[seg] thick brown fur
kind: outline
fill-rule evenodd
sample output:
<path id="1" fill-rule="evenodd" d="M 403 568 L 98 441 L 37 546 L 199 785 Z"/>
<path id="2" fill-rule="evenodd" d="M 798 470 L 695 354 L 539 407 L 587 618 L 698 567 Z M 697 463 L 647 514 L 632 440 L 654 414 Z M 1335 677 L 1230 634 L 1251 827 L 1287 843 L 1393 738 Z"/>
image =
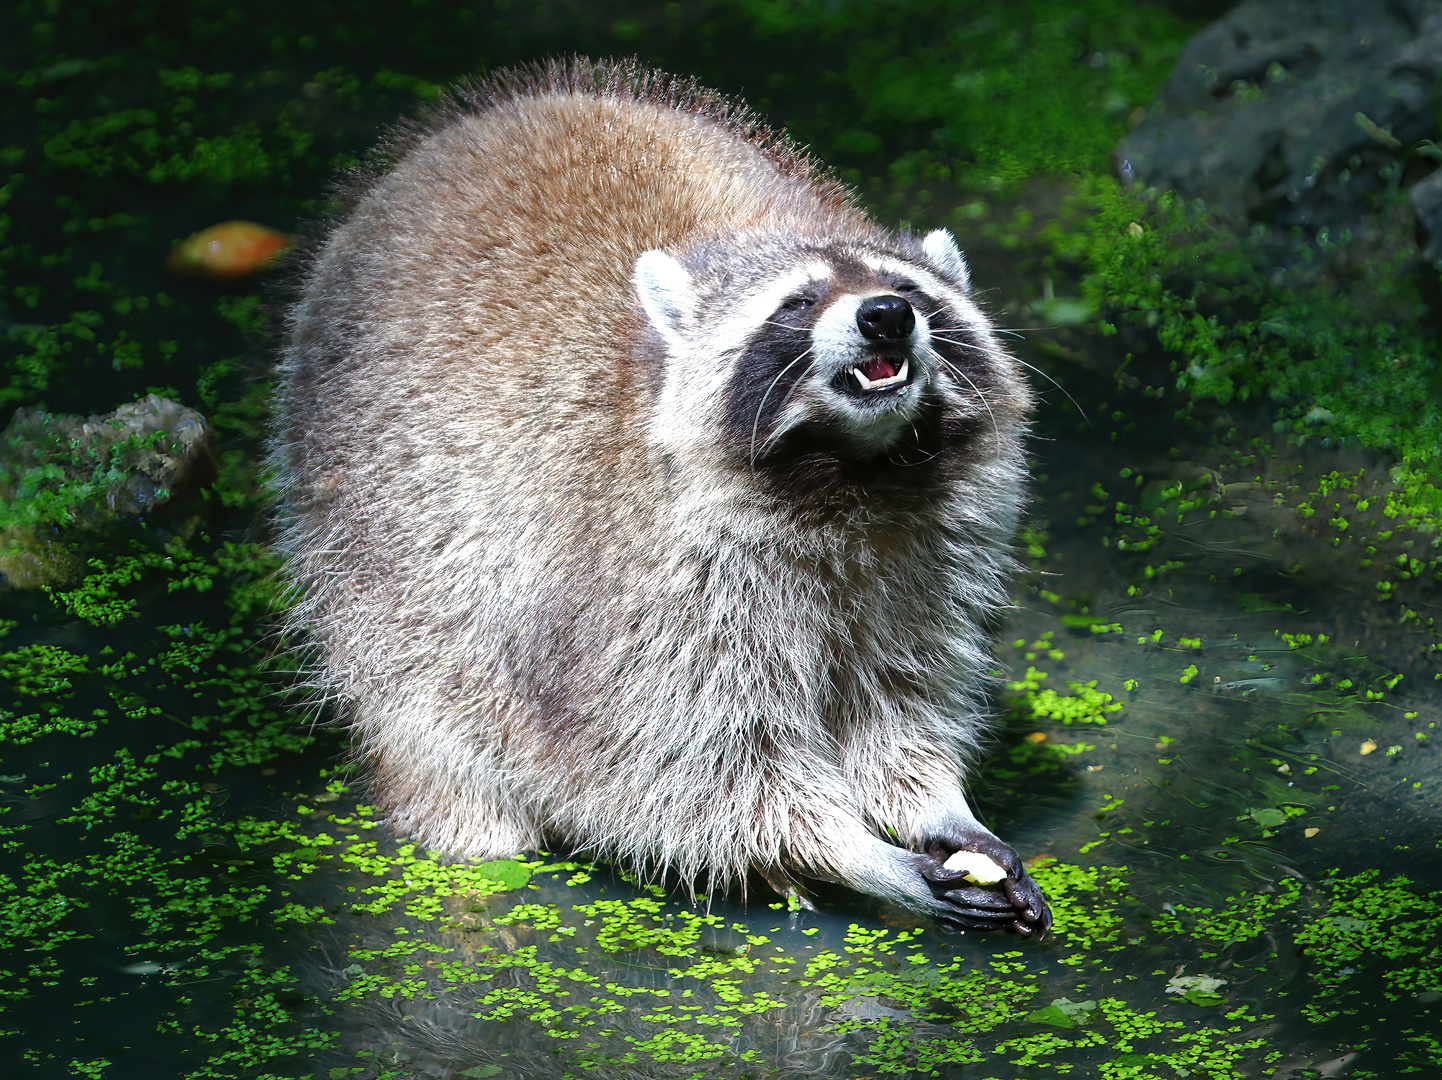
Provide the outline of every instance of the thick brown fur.
<path id="1" fill-rule="evenodd" d="M 920 240 L 883 231 L 808 159 L 734 102 L 632 64 L 572 61 L 507 73 L 470 87 L 390 143 L 391 166 L 369 180 L 313 258 L 290 322 L 271 457 L 295 602 L 291 623 L 314 647 L 316 682 L 346 713 L 397 828 L 457 854 L 494 857 L 558 839 L 652 872 L 666 868 L 712 889 L 756 870 L 798 892 L 807 878 L 841 882 L 961 927 L 1045 930 L 1046 905 L 1014 853 L 977 823 L 961 793 L 961 774 L 983 731 L 989 624 L 1006 603 L 1007 548 L 1022 492 L 1020 437 L 1030 395 L 970 295 L 964 262 L 945 232 Z M 987 852 L 1007 873 L 999 890 L 970 888 L 940 863 L 957 849 Z"/>

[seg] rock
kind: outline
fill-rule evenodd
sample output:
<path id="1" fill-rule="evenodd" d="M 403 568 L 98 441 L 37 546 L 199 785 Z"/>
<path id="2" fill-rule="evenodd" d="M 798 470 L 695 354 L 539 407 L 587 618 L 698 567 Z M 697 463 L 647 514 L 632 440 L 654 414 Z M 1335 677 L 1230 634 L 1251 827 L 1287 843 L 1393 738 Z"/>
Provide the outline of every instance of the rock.
<path id="1" fill-rule="evenodd" d="M 152 394 L 104 415 L 86 417 L 48 413 L 38 409 L 18 409 L 0 438 L 0 498 L 10 504 L 59 485 L 47 481 L 93 487 L 105 513 L 141 515 L 169 501 L 175 492 L 194 483 L 200 470 L 210 468 L 210 425 L 200 413 Z"/>
<path id="2" fill-rule="evenodd" d="M 0 586 L 16 589 L 33 589 L 68 581 L 79 576 L 84 570 L 83 560 L 78 558 L 70 546 L 45 535 L 35 528 L 20 526 L 0 529 Z"/>
<path id="3" fill-rule="evenodd" d="M 1378 175 L 1398 161 L 1413 144 L 1434 134 L 1433 94 L 1442 66 L 1442 0 L 1399 0 L 1385 5 L 1365 0 L 1247 0 L 1189 41 L 1156 109 L 1119 145 L 1116 162 L 1125 181 L 1173 189 L 1240 222 L 1250 217 L 1288 225 L 1344 227 L 1364 212 L 1364 198 L 1386 188 L 1390 175 Z"/>
<path id="4" fill-rule="evenodd" d="M 153 394 L 103 415 L 86 417 L 19 408 L 0 437 L 0 574 L 12 588 L 30 588 L 67 578 L 75 564 L 68 545 L 58 540 L 58 528 L 99 529 L 117 518 L 154 516 L 182 495 L 197 490 L 213 474 L 211 427 L 200 413 Z"/>
<path id="5" fill-rule="evenodd" d="M 1409 201 L 1426 238 L 1422 253 L 1423 259 L 1432 267 L 1442 270 L 1442 170 L 1433 173 L 1413 186 L 1409 192 Z"/>

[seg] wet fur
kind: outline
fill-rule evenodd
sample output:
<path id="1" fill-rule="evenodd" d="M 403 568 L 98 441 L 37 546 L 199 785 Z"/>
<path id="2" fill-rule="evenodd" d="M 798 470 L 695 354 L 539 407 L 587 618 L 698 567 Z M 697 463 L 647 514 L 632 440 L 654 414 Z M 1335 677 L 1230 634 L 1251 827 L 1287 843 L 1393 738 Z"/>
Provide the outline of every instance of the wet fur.
<path id="1" fill-rule="evenodd" d="M 734 103 L 631 65 L 572 62 L 509 74 L 470 89 L 392 142 L 391 156 L 315 254 L 290 319 L 271 458 L 295 603 L 290 620 L 314 648 L 317 685 L 343 708 L 397 829 L 453 853 L 489 858 L 560 840 L 650 872 L 669 869 L 709 890 L 758 870 L 784 889 L 814 878 L 840 882 L 956 924 L 1038 929 L 1045 909 L 1012 852 L 974 822 L 960 780 L 983 735 L 989 626 L 1007 602 L 1008 549 L 1024 481 L 1019 439 L 1030 395 L 969 295 L 963 263 L 872 223 L 841 189 Z M 843 427 L 811 414 L 805 319 L 779 329 L 735 302 L 791 266 L 837 266 L 830 289 L 887 290 L 877 264 L 913 266 L 931 283 L 938 373 L 903 437 L 880 454 L 856 449 Z M 959 846 L 988 850 L 1009 869 L 1013 910 L 976 914 L 938 863 Z M 638 258 L 667 252 L 649 286 Z M 660 313 L 648 319 L 638 286 Z"/>

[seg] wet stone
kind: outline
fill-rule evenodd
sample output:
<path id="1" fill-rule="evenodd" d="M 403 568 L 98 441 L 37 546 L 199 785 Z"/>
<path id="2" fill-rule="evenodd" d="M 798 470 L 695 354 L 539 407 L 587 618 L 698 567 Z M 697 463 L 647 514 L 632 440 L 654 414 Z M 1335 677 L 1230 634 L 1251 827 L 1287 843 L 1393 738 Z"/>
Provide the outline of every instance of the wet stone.
<path id="1" fill-rule="evenodd" d="M 1387 166 L 1403 161 L 1415 144 L 1434 135 L 1433 90 L 1442 67 L 1442 0 L 1402 0 L 1387 5 L 1355 0 L 1247 0 L 1188 42 L 1158 106 L 1120 145 L 1115 155 L 1119 171 L 1127 182 L 1176 190 L 1240 221 L 1250 218 L 1286 225 L 1341 228 L 1367 212 L 1367 201 L 1395 181 Z"/>
<path id="2" fill-rule="evenodd" d="M 199 412 L 152 394 L 102 415 L 52 414 L 37 408 L 18 408 L 0 437 L 0 575 L 11 588 L 32 588 L 64 579 L 72 568 L 69 546 L 57 542 L 59 529 L 99 530 L 118 520 L 147 519 L 175 508 L 209 480 L 214 471 L 211 425 Z"/>
<path id="3" fill-rule="evenodd" d="M 1425 244 L 1422 254 L 1423 259 L 1431 266 L 1442 270 L 1442 170 L 1432 174 L 1412 187 L 1409 192 L 1409 201 L 1425 237 Z"/>

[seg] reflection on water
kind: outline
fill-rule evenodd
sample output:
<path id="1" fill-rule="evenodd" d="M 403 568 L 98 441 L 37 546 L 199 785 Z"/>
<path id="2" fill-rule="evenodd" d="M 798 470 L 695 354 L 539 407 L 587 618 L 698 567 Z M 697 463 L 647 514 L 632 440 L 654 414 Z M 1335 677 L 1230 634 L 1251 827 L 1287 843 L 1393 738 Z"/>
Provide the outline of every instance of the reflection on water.
<path id="1" fill-rule="evenodd" d="M 1084 814 L 1070 816 L 1065 843 L 1100 839 L 1139 874 L 1170 859 L 1202 860 L 1225 878 L 1320 872 L 1328 867 L 1402 869 L 1435 889 L 1442 881 L 1435 845 L 1439 813 L 1436 754 L 1438 665 L 1426 612 L 1435 610 L 1437 563 L 1429 536 L 1408 532 L 1388 515 L 1377 469 L 1333 454 L 1240 453 L 1166 426 L 1164 417 L 1128 440 L 1043 443 L 1038 508 L 1049 532 L 1049 558 L 1016 622 L 1015 638 L 1030 640 L 1051 631 L 1064 657 L 1051 679 L 1095 680 L 1127 703 L 1107 738 L 1077 734 L 1098 749 L 1076 757 L 1082 807 L 1107 815 L 1099 831 L 1087 837 Z M 1084 630 L 1057 625 L 1082 609 L 1097 622 Z M 1175 893 L 1182 883 L 1157 883 L 1158 894 Z M 1285 827 L 1271 820 L 1278 808 L 1288 815 Z M 1040 600 L 1047 593 L 1063 595 L 1060 604 Z"/>

